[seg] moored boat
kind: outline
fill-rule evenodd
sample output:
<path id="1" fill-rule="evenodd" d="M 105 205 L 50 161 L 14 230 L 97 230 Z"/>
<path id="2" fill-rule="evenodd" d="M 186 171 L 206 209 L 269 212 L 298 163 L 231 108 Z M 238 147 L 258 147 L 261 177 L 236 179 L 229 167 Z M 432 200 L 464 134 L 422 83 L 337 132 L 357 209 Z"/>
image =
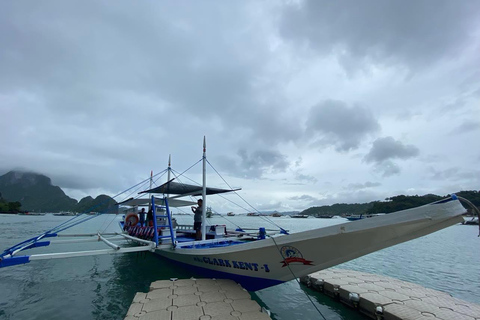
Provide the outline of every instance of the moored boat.
<path id="1" fill-rule="evenodd" d="M 321 214 L 319 215 L 314 216 L 317 218 L 325 219 L 329 219 L 333 218 L 333 215 Z"/>
<path id="2" fill-rule="evenodd" d="M 223 225 L 206 225 L 206 205 L 207 195 L 221 194 L 239 190 L 206 187 L 206 148 L 204 140 L 203 165 L 203 182 L 201 186 L 181 183 L 168 178 L 166 183 L 154 188 L 150 188 L 141 192 L 140 196 L 148 194 L 153 196 L 147 198 L 129 199 L 118 204 L 123 205 L 149 206 L 152 208 L 153 226 L 138 226 L 139 221 L 132 216 L 130 221 L 128 214 L 122 225 L 122 231 L 129 232 L 118 235 L 140 243 L 138 247 L 122 248 L 112 243 L 102 235 L 98 234 L 99 238 L 113 249 L 101 252 L 107 254 L 127 252 L 150 251 L 170 261 L 191 268 L 207 277 L 226 278 L 235 280 L 248 290 L 258 290 L 303 276 L 356 258 L 387 247 L 423 236 L 462 221 L 465 210 L 455 195 L 430 204 L 377 217 L 376 219 L 366 219 L 290 234 L 283 229 L 274 230 L 261 227 L 255 230 L 238 228 L 230 231 Z M 170 208 L 192 205 L 181 197 L 201 196 L 203 200 L 202 224 L 201 231 L 202 240 L 194 241 L 193 236 L 195 232 L 192 226 L 177 226 L 173 221 Z M 6 250 L 1 256 L 0 266 L 5 266 L 29 262 L 30 260 L 51 259 L 59 255 L 35 255 L 20 257 L 16 254 L 26 248 L 49 245 L 45 242 L 40 242 L 41 238 L 57 236 L 50 231 L 38 237 L 33 238 Z M 100 253 L 81 253 L 64 253 L 63 256 L 77 256 Z M 301 215 L 303 219 L 309 215 Z"/>
<path id="3" fill-rule="evenodd" d="M 290 217 L 295 218 L 308 218 L 309 216 L 309 215 L 295 214 L 297 215 L 293 215 Z"/>

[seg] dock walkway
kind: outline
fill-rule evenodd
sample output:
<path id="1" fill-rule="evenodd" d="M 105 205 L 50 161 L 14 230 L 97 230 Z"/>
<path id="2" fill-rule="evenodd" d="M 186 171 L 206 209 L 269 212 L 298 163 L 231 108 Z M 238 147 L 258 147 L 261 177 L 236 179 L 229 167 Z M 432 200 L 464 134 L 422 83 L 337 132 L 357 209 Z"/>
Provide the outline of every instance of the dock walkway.
<path id="1" fill-rule="evenodd" d="M 457 299 L 446 293 L 423 287 L 419 285 L 384 276 L 336 268 L 332 268 L 317 272 L 301 278 L 301 282 L 312 288 L 324 293 L 358 310 L 373 319 L 382 320 L 431 320 L 435 319 L 450 320 L 480 320 L 480 305 Z"/>
<path id="2" fill-rule="evenodd" d="M 125 320 L 271 320 L 270 316 L 264 312 L 257 302 L 252 300 L 250 294 L 238 284 L 231 280 L 219 279 L 187 279 L 185 280 L 164 280 L 153 282 L 148 293 L 136 293 L 133 302 L 128 311 Z"/>

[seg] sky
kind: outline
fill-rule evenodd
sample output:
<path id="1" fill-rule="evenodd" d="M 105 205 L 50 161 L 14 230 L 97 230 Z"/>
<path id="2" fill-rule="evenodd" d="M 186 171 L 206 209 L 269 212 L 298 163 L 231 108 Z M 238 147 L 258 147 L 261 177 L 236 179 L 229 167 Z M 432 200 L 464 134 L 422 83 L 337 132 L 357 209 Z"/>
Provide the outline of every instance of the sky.
<path id="1" fill-rule="evenodd" d="M 337 203 L 358 203 L 381 200 L 396 195 L 449 194 L 458 190 L 480 190 L 480 2 L 475 0 L 453 1 L 433 0 L 411 1 L 319 1 L 100 1 L 18 1 L 0 1 L 0 175 L 12 170 L 27 170 L 47 175 L 70 196 L 79 200 L 84 196 L 104 194 L 112 196 L 165 169 L 171 154 L 173 169 L 181 173 L 202 158 L 203 136 L 207 142 L 207 185 L 215 187 L 241 187 L 240 196 L 258 210 L 290 211 Z M 209 202 L 217 212 L 243 211 L 220 197 Z M 201 184 L 202 164 L 197 164 L 179 179 L 188 183 L 187 177 Z M 167 179 L 162 175 L 157 184 Z"/>

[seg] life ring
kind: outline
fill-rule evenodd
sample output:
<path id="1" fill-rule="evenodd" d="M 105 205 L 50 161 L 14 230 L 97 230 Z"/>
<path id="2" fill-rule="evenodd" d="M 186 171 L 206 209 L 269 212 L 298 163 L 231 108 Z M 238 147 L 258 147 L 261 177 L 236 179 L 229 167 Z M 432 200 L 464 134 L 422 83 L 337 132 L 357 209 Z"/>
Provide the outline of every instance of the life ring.
<path id="1" fill-rule="evenodd" d="M 127 224 L 129 226 L 136 226 L 138 224 L 139 220 L 138 215 L 134 213 L 131 213 L 127 215 L 125 219 L 125 224 Z"/>

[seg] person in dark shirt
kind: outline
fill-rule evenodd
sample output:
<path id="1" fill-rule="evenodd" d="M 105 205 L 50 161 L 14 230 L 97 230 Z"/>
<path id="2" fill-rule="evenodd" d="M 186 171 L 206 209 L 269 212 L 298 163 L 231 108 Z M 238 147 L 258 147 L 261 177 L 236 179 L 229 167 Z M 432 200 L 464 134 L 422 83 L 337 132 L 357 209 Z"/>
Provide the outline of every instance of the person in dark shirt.
<path id="1" fill-rule="evenodd" d="M 192 211 L 194 214 L 194 229 L 196 232 L 196 240 L 200 240 L 202 239 L 201 226 L 202 222 L 203 202 L 202 198 L 197 201 L 198 207 L 194 207 L 194 206 L 191 207 Z"/>
<path id="2" fill-rule="evenodd" d="M 150 209 L 149 210 L 147 213 L 146 227 L 147 226 L 153 226 L 153 211 L 154 210 Z"/>
<path id="3" fill-rule="evenodd" d="M 142 208 L 140 212 L 139 211 L 139 216 L 140 226 L 142 226 L 142 228 L 145 224 L 145 208 Z"/>

